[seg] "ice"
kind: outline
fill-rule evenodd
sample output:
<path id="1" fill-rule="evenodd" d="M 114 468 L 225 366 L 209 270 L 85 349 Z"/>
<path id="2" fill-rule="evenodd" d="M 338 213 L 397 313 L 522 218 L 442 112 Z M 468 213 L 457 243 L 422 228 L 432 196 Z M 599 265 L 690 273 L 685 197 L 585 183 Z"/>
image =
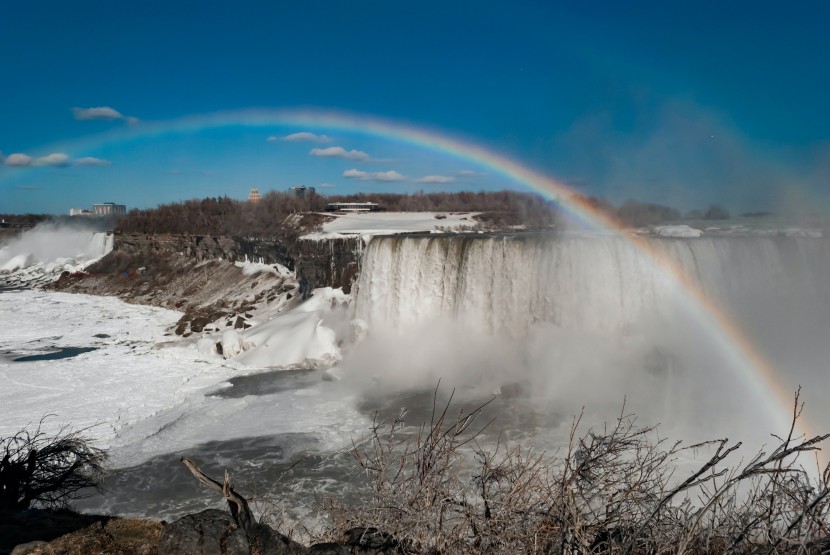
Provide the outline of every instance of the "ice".
<path id="1" fill-rule="evenodd" d="M 274 315 L 271 319 L 243 332 L 241 338 L 245 345 L 245 352 L 234 358 L 235 363 L 256 367 L 301 368 L 328 368 L 342 359 L 335 332 L 323 324 L 323 316 L 331 311 L 333 306 L 348 301 L 348 297 L 339 290 L 328 288 L 314 290 L 312 297 L 292 310 Z"/>
<path id="2" fill-rule="evenodd" d="M 704 233 L 700 230 L 696 229 L 684 224 L 679 225 L 654 226 L 653 231 L 656 235 L 664 237 L 693 238 L 699 237 Z"/>
<path id="3" fill-rule="evenodd" d="M 42 224 L 13 239 L 0 249 L 0 279 L 9 285 L 24 286 L 36 286 L 53 281 L 58 278 L 63 271 L 76 272 L 81 271 L 111 251 L 113 247 L 113 238 L 112 234 L 74 228 L 63 228 L 50 224 Z"/>
<path id="4" fill-rule="evenodd" d="M 476 224 L 475 217 L 478 212 L 454 213 L 430 212 L 368 212 L 352 214 L 335 214 L 335 219 L 324 224 L 321 232 L 306 235 L 302 238 L 319 240 L 342 237 L 346 235 L 359 235 L 366 236 L 413 232 L 432 232 L 439 229 L 450 230 L 459 230 L 463 228 L 470 228 Z"/>
<path id="5" fill-rule="evenodd" d="M 12 257 L 0 267 L 0 271 L 12 272 L 21 269 L 26 268 L 36 263 L 34 256 L 29 253 L 23 253 Z"/>
<path id="6" fill-rule="evenodd" d="M 222 345 L 223 355 L 226 359 L 234 357 L 241 353 L 243 349 L 243 342 L 238 333 L 234 330 L 227 330 L 222 333 L 221 344 Z"/>
<path id="7" fill-rule="evenodd" d="M 365 424 L 364 416 L 356 412 L 347 396 L 319 378 L 319 387 L 270 395 L 225 399 L 210 396 L 233 378 L 273 367 L 326 367 L 340 356 L 332 330 L 323 325 L 323 316 L 335 305 L 349 299 L 338 290 L 323 289 L 315 291 L 313 297 L 293 310 L 249 330 L 228 330 L 223 335 L 245 344 L 256 338 L 260 345 L 225 362 L 215 351 L 215 340 L 208 336 L 193 340 L 177 338 L 168 331 L 182 315 L 176 311 L 129 304 L 114 298 L 25 290 L 0 292 L 0 437 L 11 434 L 49 414 L 55 415 L 44 422 L 44 431 L 51 434 L 64 425 L 86 429 L 97 445 L 110 449 L 116 466 L 137 464 L 151 457 L 209 442 L 284 433 L 313 434 L 322 449 L 342 449 L 349 435 Z M 98 349 L 68 359 L 20 363 L 11 361 L 15 357 L 69 346 L 90 346 Z"/>
<path id="8" fill-rule="evenodd" d="M 266 264 L 261 262 L 245 261 L 236 261 L 234 265 L 242 269 L 244 275 L 249 276 L 264 272 L 265 273 L 270 273 L 277 276 L 291 276 L 294 274 L 285 267 L 279 264 Z"/>

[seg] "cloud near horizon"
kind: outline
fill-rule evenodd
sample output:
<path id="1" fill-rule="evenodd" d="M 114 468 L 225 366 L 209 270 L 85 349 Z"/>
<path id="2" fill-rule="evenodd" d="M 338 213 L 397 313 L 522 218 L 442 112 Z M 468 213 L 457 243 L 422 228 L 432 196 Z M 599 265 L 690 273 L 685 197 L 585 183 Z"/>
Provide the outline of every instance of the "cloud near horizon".
<path id="1" fill-rule="evenodd" d="M 83 157 L 75 161 L 75 164 L 81 166 L 107 166 L 112 165 L 110 161 L 94 157 Z"/>
<path id="2" fill-rule="evenodd" d="M 396 182 L 406 180 L 405 176 L 393 170 L 391 170 L 384 172 L 366 172 L 353 168 L 343 172 L 343 177 L 365 181 L 390 182 Z"/>
<path id="3" fill-rule="evenodd" d="M 108 106 L 101 106 L 88 108 L 73 107 L 72 112 L 76 120 L 84 121 L 97 120 L 111 121 L 122 120 L 130 124 L 138 123 L 138 118 L 131 116 L 126 116 L 113 108 Z"/>
<path id="4" fill-rule="evenodd" d="M 35 157 L 22 153 L 13 153 L 4 159 L 0 153 L 0 162 L 10 167 L 24 168 L 31 167 L 56 167 L 60 168 L 67 167 L 73 164 L 80 166 L 107 166 L 112 164 L 109 161 L 92 157 L 86 157 L 75 160 L 65 153 L 53 153 L 39 157 Z"/>
<path id="5" fill-rule="evenodd" d="M 370 156 L 365 152 L 352 149 L 353 150 L 348 151 L 339 146 L 335 146 L 322 149 L 320 148 L 314 148 L 310 150 L 309 155 L 317 157 L 323 157 L 338 158 L 364 162 L 369 160 Z"/>
<path id="6" fill-rule="evenodd" d="M 32 158 L 26 154 L 20 153 L 13 153 L 4 159 L 5 165 L 13 167 L 29 167 L 32 163 Z"/>
<path id="7" fill-rule="evenodd" d="M 327 143 L 331 142 L 331 138 L 326 135 L 320 135 L 310 132 L 298 132 L 296 133 L 290 134 L 281 138 L 285 141 L 298 142 L 305 141 L 321 143 Z M 271 135 L 267 139 L 268 142 L 274 142 L 280 139 L 276 136 Z"/>
<path id="8" fill-rule="evenodd" d="M 456 178 L 451 176 L 435 175 L 428 175 L 423 177 L 419 178 L 414 181 L 415 183 L 424 184 L 443 184 L 454 183 L 456 180 Z"/>

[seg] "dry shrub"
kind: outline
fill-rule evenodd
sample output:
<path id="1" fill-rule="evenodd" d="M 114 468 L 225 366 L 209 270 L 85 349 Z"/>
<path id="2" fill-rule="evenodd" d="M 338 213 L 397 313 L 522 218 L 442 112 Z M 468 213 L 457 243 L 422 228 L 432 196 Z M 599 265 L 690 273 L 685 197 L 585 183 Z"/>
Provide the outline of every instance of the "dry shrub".
<path id="1" fill-rule="evenodd" d="M 24 510 L 33 505 L 52 508 L 66 507 L 69 501 L 99 487 L 107 457 L 106 452 L 91 445 L 91 440 L 84 435 L 85 430 L 72 430 L 65 426 L 54 435 L 47 435 L 42 429 L 44 417 L 32 431 L 26 428 L 9 437 L 0 438 L 0 514 Z"/>
<path id="2" fill-rule="evenodd" d="M 475 442 L 482 428 L 476 426 L 483 407 L 450 418 L 450 403 L 433 413 L 431 420 L 414 433 L 406 433 L 403 411 L 389 424 L 375 420 L 367 439 L 354 445 L 353 457 L 371 481 L 371 499 L 361 506 L 350 506 L 328 499 L 323 507 L 331 525 L 328 538 L 355 527 L 378 528 L 397 538 L 399 552 L 410 553 L 760 553 L 830 553 L 830 464 L 817 479 L 802 468 L 805 457 L 830 434 L 806 439 L 793 436 L 802 408 L 796 393 L 791 431 L 768 453 L 760 453 L 747 464 L 723 462 L 741 446 L 722 439 L 690 446 L 658 439 L 654 428 L 638 428 L 634 417 L 623 412 L 609 429 L 578 434 L 581 418 L 574 418 L 568 448 L 553 457 L 523 447 L 500 444 L 488 449 Z M 685 479 L 675 477 L 677 459 L 689 450 L 712 452 L 708 460 Z"/>

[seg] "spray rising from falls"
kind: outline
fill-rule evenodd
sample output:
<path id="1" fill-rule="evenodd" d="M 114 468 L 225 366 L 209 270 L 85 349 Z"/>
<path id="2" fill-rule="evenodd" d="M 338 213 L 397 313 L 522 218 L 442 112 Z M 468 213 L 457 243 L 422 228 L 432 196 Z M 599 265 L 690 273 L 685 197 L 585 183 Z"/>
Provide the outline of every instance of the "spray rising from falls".
<path id="1" fill-rule="evenodd" d="M 30 286 L 41 285 L 55 279 L 64 271 L 74 272 L 82 270 L 91 263 L 110 252 L 114 246 L 112 233 L 96 232 L 81 226 L 68 226 L 45 223 L 23 233 L 0 247 L 0 282 L 13 286 Z"/>
<path id="2" fill-rule="evenodd" d="M 696 428 L 729 420 L 743 432 L 752 427 L 763 433 L 777 431 L 775 420 L 764 415 L 767 408 L 746 394 L 745 376 L 737 375 L 712 342 L 711 331 L 689 316 L 677 282 L 652 260 L 668 260 L 696 282 L 705 295 L 734 318 L 780 368 L 786 368 L 785 385 L 792 390 L 803 384 L 811 411 L 823 410 L 818 391 L 829 351 L 819 336 L 829 323 L 830 293 L 826 285 L 830 261 L 830 244 L 824 239 L 764 237 L 653 238 L 644 250 L 617 236 L 500 235 L 496 236 L 440 236 L 376 237 L 367 246 L 356 294 L 355 316 L 367 323 L 371 335 L 350 358 L 353 372 L 391 388 L 428 387 L 437 377 L 455 386 L 497 390 L 508 382 L 522 384 L 529 395 L 546 404 L 556 403 L 565 412 L 578 412 L 581 405 L 612 409 L 626 396 L 634 411 L 652 421 L 695 422 Z"/>

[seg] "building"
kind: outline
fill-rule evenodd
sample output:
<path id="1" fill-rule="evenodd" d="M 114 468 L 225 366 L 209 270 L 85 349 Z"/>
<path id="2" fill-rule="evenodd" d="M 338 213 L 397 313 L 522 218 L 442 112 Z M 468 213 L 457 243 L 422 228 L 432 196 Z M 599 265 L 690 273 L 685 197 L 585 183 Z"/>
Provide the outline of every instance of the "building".
<path id="1" fill-rule="evenodd" d="M 300 198 L 305 198 L 306 194 L 313 196 L 315 192 L 315 187 L 309 187 L 302 185 L 300 186 L 291 187 L 289 190 L 294 191 L 295 195 Z"/>
<path id="2" fill-rule="evenodd" d="M 248 198 L 248 202 L 251 203 L 256 203 L 260 201 L 261 199 L 260 193 L 258 189 L 253 187 L 250 191 Z"/>
<path id="3" fill-rule="evenodd" d="M 69 216 L 93 216 L 93 211 L 89 209 L 77 208 L 70 208 L 69 212 Z"/>
<path id="4" fill-rule="evenodd" d="M 329 211 L 352 212 L 361 212 L 380 211 L 381 207 L 377 203 L 369 202 L 356 203 L 338 202 L 333 203 L 328 203 L 326 210 Z"/>
<path id="5" fill-rule="evenodd" d="M 126 206 L 121 204 L 117 204 L 110 202 L 98 204 L 93 204 L 93 214 L 97 216 L 110 215 L 121 215 L 126 214 Z"/>

